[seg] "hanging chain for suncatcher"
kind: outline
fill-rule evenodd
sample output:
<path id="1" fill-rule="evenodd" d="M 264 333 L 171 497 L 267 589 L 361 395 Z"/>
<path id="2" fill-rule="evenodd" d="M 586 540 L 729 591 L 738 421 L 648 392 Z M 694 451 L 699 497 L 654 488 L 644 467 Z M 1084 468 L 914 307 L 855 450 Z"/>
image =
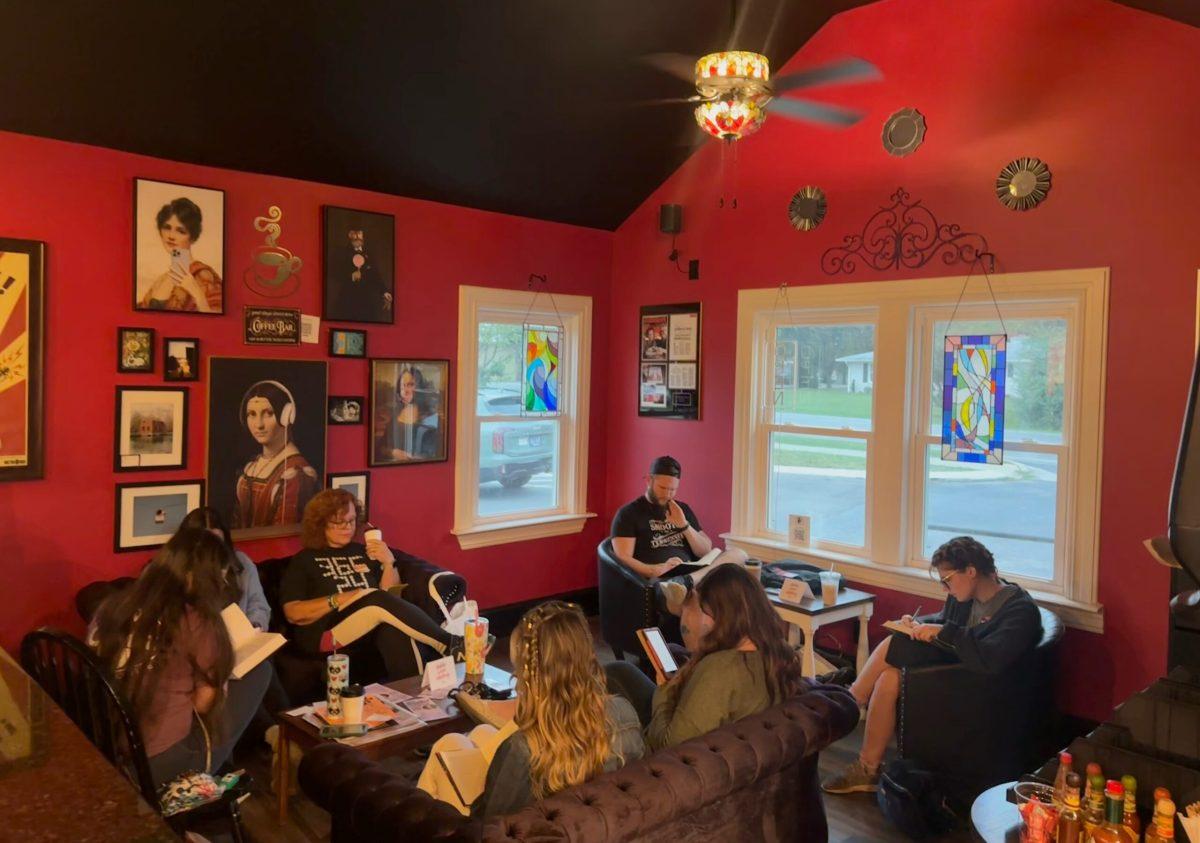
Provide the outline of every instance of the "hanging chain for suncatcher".
<path id="1" fill-rule="evenodd" d="M 1002 333 L 1007 337 L 1007 330 L 990 281 L 990 274 L 995 272 L 996 256 L 991 252 L 982 252 L 977 254 L 970 267 L 946 328 L 944 336 L 950 336 L 955 317 L 974 271 L 976 264 L 979 264 L 984 276 L 988 291 L 1002 329 Z M 992 266 L 989 273 L 988 265 Z"/>
<path id="2" fill-rule="evenodd" d="M 794 322 L 787 287 L 787 282 L 783 281 L 779 286 L 771 311 L 772 336 L 769 345 L 771 356 L 770 375 L 772 382 L 769 392 L 769 397 L 764 409 L 773 410 L 783 402 L 783 390 L 774 388 L 774 381 L 777 364 L 776 358 L 778 351 L 777 343 L 778 325 L 779 302 L 782 298 L 787 314 L 787 325 L 792 326 Z M 799 362 L 798 357 L 794 364 L 798 366 Z"/>
<path id="3" fill-rule="evenodd" d="M 534 292 L 522 321 L 522 365 L 522 398 L 520 404 L 522 416 L 531 415 L 539 417 L 550 415 L 558 415 L 561 411 L 561 392 L 562 388 L 561 367 L 561 358 L 565 329 L 546 275 L 531 273 L 528 278 L 527 289 Z M 554 361 L 550 370 L 546 372 L 547 380 L 552 372 L 556 375 L 559 391 L 552 409 L 537 411 L 527 409 L 526 392 L 530 387 L 528 370 L 530 365 L 527 355 L 530 333 L 538 330 L 547 335 L 547 342 L 549 346 L 549 331 L 544 330 L 548 327 L 557 327 L 557 344 L 550 346 L 554 353 Z M 557 322 L 548 325 L 544 320 L 536 324 L 530 323 L 530 318 L 542 290 L 535 289 L 536 282 L 540 282 L 549 300 Z"/>

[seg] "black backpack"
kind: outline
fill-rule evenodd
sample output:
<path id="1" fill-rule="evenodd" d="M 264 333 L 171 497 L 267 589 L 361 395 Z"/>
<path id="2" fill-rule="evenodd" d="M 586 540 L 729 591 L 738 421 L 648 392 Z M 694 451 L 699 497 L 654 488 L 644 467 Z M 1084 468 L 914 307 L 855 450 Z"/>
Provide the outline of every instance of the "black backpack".
<path id="1" fill-rule="evenodd" d="M 922 768 L 913 760 L 901 759 L 886 764 L 880 775 L 877 797 L 879 807 L 884 817 L 903 833 L 916 840 L 945 833 L 957 825 L 957 817 L 949 806 L 948 801 L 934 774 Z"/>

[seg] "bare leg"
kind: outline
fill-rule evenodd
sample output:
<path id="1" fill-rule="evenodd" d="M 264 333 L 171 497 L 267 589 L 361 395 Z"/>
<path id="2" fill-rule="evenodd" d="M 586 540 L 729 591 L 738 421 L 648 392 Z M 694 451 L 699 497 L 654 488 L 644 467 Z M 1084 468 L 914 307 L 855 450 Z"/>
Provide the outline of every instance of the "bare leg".
<path id="1" fill-rule="evenodd" d="M 872 652 L 863 668 L 850 688 L 851 692 L 860 705 L 866 705 L 870 700 L 879 678 L 886 670 L 891 669 L 886 660 L 892 636 L 887 636 Z"/>
<path id="2" fill-rule="evenodd" d="M 899 694 L 901 674 L 899 669 L 885 665 L 883 671 L 879 674 L 870 697 L 862 748 L 859 758 L 869 772 L 874 773 L 882 762 L 896 725 L 896 706 Z"/>
<path id="3" fill-rule="evenodd" d="M 682 610 L 683 602 L 688 592 L 708 574 L 717 567 L 724 564 L 744 564 L 748 557 L 741 549 L 726 549 L 707 566 L 686 575 L 691 585 L 684 585 L 681 581 L 684 577 L 676 578 L 674 582 L 665 579 L 659 587 L 663 594 L 662 608 L 672 615 L 679 616 Z"/>

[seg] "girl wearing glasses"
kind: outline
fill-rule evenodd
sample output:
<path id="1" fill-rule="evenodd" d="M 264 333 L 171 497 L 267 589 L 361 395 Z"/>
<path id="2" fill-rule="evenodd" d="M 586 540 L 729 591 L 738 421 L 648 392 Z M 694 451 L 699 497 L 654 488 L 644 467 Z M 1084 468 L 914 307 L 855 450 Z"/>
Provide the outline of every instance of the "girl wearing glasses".
<path id="1" fill-rule="evenodd" d="M 901 618 L 911 634 L 893 634 L 878 645 L 849 689 L 859 703 L 868 707 L 861 754 L 845 770 L 821 784 L 826 793 L 872 792 L 878 789 L 879 769 L 896 724 L 896 705 L 901 688 L 901 668 L 960 663 L 973 672 L 995 675 L 1032 650 L 1041 636 L 1041 615 L 1034 601 L 1023 588 L 999 578 L 992 553 L 975 539 L 963 535 L 944 543 L 932 556 L 931 571 L 948 594 L 942 609 L 935 615 Z M 823 679 L 836 682 L 842 676 L 834 675 Z"/>
<path id="2" fill-rule="evenodd" d="M 304 509 L 301 538 L 305 549 L 293 556 L 281 581 L 280 600 L 285 616 L 293 628 L 290 639 L 307 652 L 318 653 L 365 638 L 379 651 L 391 681 L 423 672 L 424 660 L 418 645 L 425 645 L 439 655 L 462 652 L 462 640 L 441 628 L 423 609 L 387 591 L 401 582 L 392 550 L 379 538 L 365 538 L 365 544 L 354 540 L 363 521 L 360 503 L 346 489 L 328 489 L 315 494 Z"/>

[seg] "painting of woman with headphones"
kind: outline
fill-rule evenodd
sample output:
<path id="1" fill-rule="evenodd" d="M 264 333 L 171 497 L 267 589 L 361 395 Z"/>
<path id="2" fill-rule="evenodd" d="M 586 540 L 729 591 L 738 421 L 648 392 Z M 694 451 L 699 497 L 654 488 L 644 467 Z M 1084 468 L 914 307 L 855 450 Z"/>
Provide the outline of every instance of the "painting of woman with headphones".
<path id="1" fill-rule="evenodd" d="M 214 358 L 210 367 L 209 448 L 209 503 L 228 517 L 232 528 L 243 537 L 281 534 L 298 531 L 305 505 L 322 487 L 324 451 L 325 366 L 324 362 Z M 230 416 L 237 416 L 237 429 L 231 429 Z"/>

